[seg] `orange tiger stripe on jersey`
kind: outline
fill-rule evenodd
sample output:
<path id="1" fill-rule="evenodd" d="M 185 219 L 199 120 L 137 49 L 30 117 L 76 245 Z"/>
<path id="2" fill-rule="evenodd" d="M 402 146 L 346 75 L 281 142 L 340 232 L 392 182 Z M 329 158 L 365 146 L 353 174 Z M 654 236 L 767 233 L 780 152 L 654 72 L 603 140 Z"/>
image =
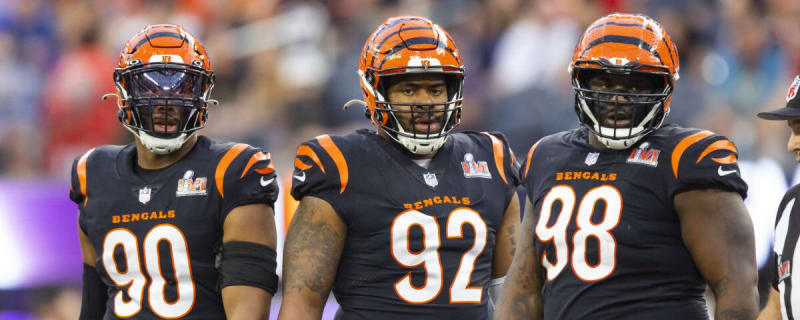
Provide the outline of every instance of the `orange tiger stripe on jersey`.
<path id="1" fill-rule="evenodd" d="M 676 179 L 678 178 L 678 169 L 680 160 L 685 150 L 695 143 L 713 134 L 712 132 L 705 130 L 686 137 L 679 142 L 673 150 L 671 159 L 672 163 L 673 172 Z"/>
<path id="2" fill-rule="evenodd" d="M 92 149 L 86 152 L 79 160 L 77 164 L 77 173 L 79 180 L 80 189 L 81 193 L 84 197 L 84 201 L 83 205 L 85 206 L 88 200 L 87 189 L 87 172 L 86 168 L 87 164 L 87 160 L 89 156 L 96 148 L 92 148 Z"/>
<path id="3" fill-rule="evenodd" d="M 313 160 L 323 173 L 325 173 L 325 169 L 316 153 L 310 147 L 306 145 L 300 145 L 296 153 L 297 154 L 294 164 L 297 169 L 301 170 L 305 170 L 311 168 L 312 166 L 307 164 L 303 162 L 298 158 L 301 156 L 305 156 L 310 158 Z"/>
<path id="4" fill-rule="evenodd" d="M 540 140 L 535 143 L 531 148 L 528 153 L 526 161 L 526 166 L 523 178 L 527 178 L 529 170 L 531 166 L 531 159 L 535 149 L 542 140 L 541 138 Z"/>
<path id="5" fill-rule="evenodd" d="M 348 181 L 348 167 L 345 159 L 343 155 L 340 150 L 332 140 L 329 135 L 321 135 L 316 138 L 320 144 L 329 155 L 333 159 L 334 163 L 338 170 L 341 184 L 340 193 L 343 193 L 346 188 Z"/>
<path id="6" fill-rule="evenodd" d="M 268 167 L 255 169 L 253 170 L 258 173 L 263 175 L 271 173 L 275 171 L 275 169 L 272 163 L 271 162 L 266 166 Z"/>
<path id="7" fill-rule="evenodd" d="M 296 200 L 292 197 L 291 192 L 284 192 L 283 195 L 283 236 L 287 235 L 292 220 L 299 205 L 299 201 Z M 285 175 L 281 180 L 283 190 L 291 190 L 293 177 L 291 171 L 289 174 Z"/>
<path id="8" fill-rule="evenodd" d="M 218 164 L 215 173 L 215 179 L 217 188 L 221 197 L 224 198 L 223 186 L 224 184 L 224 177 L 227 170 L 232 161 L 249 145 L 240 143 L 235 145 L 230 149 L 226 152 Z"/>
<path id="9" fill-rule="evenodd" d="M 491 139 L 493 146 L 493 152 L 496 166 L 499 173 L 504 182 L 507 184 L 508 182 L 505 176 L 504 169 L 504 156 L 503 151 L 504 147 L 502 141 L 494 136 L 486 132 L 480 132 L 486 135 Z"/>
<path id="10" fill-rule="evenodd" d="M 270 160 L 271 158 L 270 153 L 259 152 L 252 155 L 241 174 L 240 178 L 243 178 L 247 172 L 256 162 Z M 271 162 L 267 167 L 258 169 L 254 170 L 260 174 L 268 174 L 274 171 L 274 167 Z"/>
<path id="11" fill-rule="evenodd" d="M 714 151 L 721 150 L 726 150 L 734 152 L 739 152 L 733 144 L 733 143 L 727 140 L 720 140 L 713 143 L 706 148 L 697 159 L 696 163 L 699 163 L 705 156 Z M 712 160 L 718 163 L 725 164 L 730 164 L 736 162 L 737 159 L 735 155 L 732 154 L 725 157 L 716 158 L 712 158 Z"/>

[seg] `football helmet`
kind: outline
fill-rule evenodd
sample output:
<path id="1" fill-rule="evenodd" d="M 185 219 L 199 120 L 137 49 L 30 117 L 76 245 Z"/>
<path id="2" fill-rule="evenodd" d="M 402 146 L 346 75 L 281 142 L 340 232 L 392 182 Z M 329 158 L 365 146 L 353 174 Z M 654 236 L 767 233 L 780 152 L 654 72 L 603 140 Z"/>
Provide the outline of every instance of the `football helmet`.
<path id="1" fill-rule="evenodd" d="M 214 100 L 210 100 L 210 94 L 214 85 L 214 76 L 205 47 L 191 33 L 177 25 L 161 24 L 148 26 L 136 34 L 123 46 L 114 75 L 117 92 L 103 97 L 117 96 L 119 110 L 118 115 L 119 121 L 130 131 L 151 151 L 157 154 L 168 154 L 178 149 L 199 129 L 204 127 L 207 119 L 207 102 L 218 103 Z"/>
<path id="2" fill-rule="evenodd" d="M 579 40 L 574 52 L 573 58 L 568 68 L 575 93 L 575 111 L 578 115 L 580 123 L 589 128 L 599 141 L 609 148 L 619 150 L 628 148 L 644 136 L 660 127 L 668 113 L 675 83 L 679 77 L 679 61 L 677 49 L 666 32 L 656 21 L 645 15 L 614 13 L 599 19 L 588 27 Z M 640 75 L 656 84 L 655 89 L 650 92 L 634 92 L 626 90 L 592 90 L 588 84 L 591 77 L 603 73 L 616 76 Z M 616 113 L 615 117 L 621 117 L 626 121 L 603 121 L 605 112 Z M 617 125 L 624 122 L 628 125 Z"/>
<path id="3" fill-rule="evenodd" d="M 415 154 L 429 154 L 437 150 L 445 143 L 448 134 L 460 121 L 464 72 L 464 67 L 456 47 L 448 33 L 443 29 L 426 18 L 413 16 L 400 16 L 390 18 L 375 30 L 366 42 L 361 55 L 358 73 L 361 83 L 367 116 L 373 124 L 384 130 L 389 137 Z M 434 106 L 442 103 L 393 103 L 386 100 L 387 78 L 420 73 L 443 75 L 447 86 L 447 101 L 443 109 L 436 110 Z M 417 133 L 413 128 L 405 128 L 396 116 L 401 113 L 411 113 L 411 118 L 428 117 L 428 120 L 441 118 L 442 124 L 438 132 Z M 409 110 L 398 110 L 397 106 L 410 106 Z"/>

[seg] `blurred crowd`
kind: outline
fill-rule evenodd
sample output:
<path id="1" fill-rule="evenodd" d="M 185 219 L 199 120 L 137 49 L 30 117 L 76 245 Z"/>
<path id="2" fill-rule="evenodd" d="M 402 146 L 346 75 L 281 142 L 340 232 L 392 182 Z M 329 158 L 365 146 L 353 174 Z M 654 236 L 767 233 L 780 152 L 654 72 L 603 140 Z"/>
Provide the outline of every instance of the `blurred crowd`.
<path id="1" fill-rule="evenodd" d="M 782 190 L 767 190 L 779 197 L 796 172 L 793 158 L 785 149 L 788 132 L 785 123 L 755 120 L 755 112 L 782 107 L 788 84 L 800 70 L 800 7 L 798 0 L 335 0 L 320 1 L 271 0 L 0 0 L 0 179 L 67 179 L 72 159 L 98 144 L 128 144 L 134 138 L 117 122 L 115 101 L 100 100 L 102 95 L 113 91 L 112 74 L 121 47 L 131 35 L 150 23 L 173 23 L 185 26 L 207 46 L 217 80 L 213 96 L 222 103 L 211 110 L 207 127 L 200 132 L 217 140 L 244 142 L 269 150 L 279 172 L 289 173 L 295 148 L 302 141 L 324 133 L 342 133 L 370 125 L 359 108 L 341 109 L 347 100 L 362 98 L 356 73 L 359 54 L 369 33 L 389 16 L 408 14 L 427 16 L 450 32 L 466 64 L 464 116 L 459 130 L 504 131 L 516 153 L 521 156 L 542 136 L 578 126 L 573 107 L 574 98 L 567 70 L 577 38 L 587 25 L 604 14 L 618 11 L 644 13 L 661 22 L 679 49 L 681 68 L 668 122 L 708 129 L 732 138 L 738 147 L 741 159 L 751 163 L 741 170 L 758 184 L 772 186 L 778 176 Z M 74 290 L 63 294 L 47 293 L 54 305 L 64 299 L 74 299 Z M 769 218 L 755 226 L 770 231 Z M 764 203 L 777 204 L 774 196 L 763 198 Z M 759 174 L 770 168 L 770 175 Z"/>
<path id="2" fill-rule="evenodd" d="M 117 121 L 115 102 L 100 100 L 102 94 L 113 91 L 112 72 L 122 44 L 143 26 L 153 23 L 176 23 L 187 27 L 207 45 L 217 80 L 214 95 L 222 104 L 211 108 L 209 126 L 200 132 L 219 140 L 232 140 L 260 146 L 271 152 L 280 171 L 288 172 L 296 144 L 322 133 L 339 133 L 370 125 L 359 108 L 341 110 L 344 102 L 361 96 L 356 74 L 359 54 L 366 38 L 375 27 L 389 16 L 404 14 L 426 15 L 447 29 L 458 45 L 467 69 L 464 118 L 460 130 L 498 130 L 507 134 L 516 153 L 523 154 L 538 137 L 577 126 L 567 68 L 577 38 L 588 23 L 609 12 L 644 12 L 662 23 L 680 50 L 680 76 L 668 121 L 708 129 L 729 136 L 737 143 L 742 159 L 771 158 L 781 165 L 787 177 L 795 171 L 792 159 L 784 150 L 787 133 L 783 124 L 755 120 L 754 113 L 781 106 L 789 81 L 800 69 L 800 2 L 792 0 L 605 0 L 599 1 L 577 0 L 382 0 L 293 1 L 269 0 L 96 0 L 2 0 L 0 8 L 0 177 L 67 177 L 72 158 L 99 144 L 124 144 L 133 140 Z"/>

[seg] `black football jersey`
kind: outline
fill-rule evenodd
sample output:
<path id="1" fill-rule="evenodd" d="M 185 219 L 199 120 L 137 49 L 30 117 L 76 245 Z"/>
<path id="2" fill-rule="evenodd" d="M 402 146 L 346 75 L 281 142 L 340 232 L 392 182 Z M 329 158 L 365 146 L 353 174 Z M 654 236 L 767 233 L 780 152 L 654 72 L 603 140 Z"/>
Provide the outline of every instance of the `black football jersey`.
<path id="1" fill-rule="evenodd" d="M 269 154 L 245 144 L 220 144 L 200 135 L 196 144 L 188 154 L 175 164 L 159 170 L 143 170 L 136 165 L 136 149 L 134 144 L 123 146 L 101 146 L 87 152 L 73 163 L 70 198 L 80 206 L 79 226 L 87 235 L 97 252 L 96 270 L 109 289 L 105 319 L 133 318 L 138 319 L 224 319 L 225 315 L 217 285 L 218 273 L 215 267 L 216 250 L 221 243 L 223 222 L 230 211 L 242 205 L 263 203 L 272 206 L 278 194 L 278 186 Z"/>
<path id="2" fill-rule="evenodd" d="M 673 197 L 680 192 L 695 189 L 718 189 L 738 192 L 744 199 L 748 187 L 740 176 L 737 163 L 737 150 L 732 142 L 712 132 L 667 125 L 646 136 L 629 149 L 598 152 L 588 144 L 588 129 L 580 128 L 545 137 L 531 148 L 521 169 L 522 183 L 527 189 L 535 213 L 534 240 L 536 255 L 540 259 L 545 319 L 708 319 L 703 295 L 706 284 L 682 241 L 680 221 L 673 205 Z"/>
<path id="3" fill-rule="evenodd" d="M 794 279 L 800 279 L 800 276 L 792 275 L 794 264 L 800 261 L 800 252 L 797 245 L 800 238 L 800 207 L 796 204 L 800 196 L 800 185 L 794 185 L 784 196 L 779 206 L 775 222 L 774 255 L 776 269 L 770 272 L 770 282 L 773 288 L 779 291 L 780 295 L 781 312 L 783 319 L 796 319 L 795 314 L 798 310 L 793 309 L 799 305 L 797 301 L 800 296 L 799 284 L 794 284 Z"/>
<path id="4" fill-rule="evenodd" d="M 398 146 L 383 139 L 373 131 L 363 129 L 344 136 L 321 136 L 300 145 L 297 151 L 291 194 L 298 200 L 307 195 L 320 198 L 330 203 L 347 226 L 347 234 L 333 289 L 344 319 L 487 319 L 487 286 L 491 277 L 495 235 L 518 182 L 514 158 L 501 134 L 472 132 L 451 134 L 426 168 L 417 164 Z"/>

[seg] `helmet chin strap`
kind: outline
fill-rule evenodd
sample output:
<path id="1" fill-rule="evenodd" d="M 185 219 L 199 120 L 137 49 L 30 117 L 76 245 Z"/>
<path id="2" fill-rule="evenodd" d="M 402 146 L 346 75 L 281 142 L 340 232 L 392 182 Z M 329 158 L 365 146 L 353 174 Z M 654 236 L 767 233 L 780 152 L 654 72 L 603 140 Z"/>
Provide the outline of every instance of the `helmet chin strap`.
<path id="1" fill-rule="evenodd" d="M 600 142 L 607 147 L 614 150 L 622 150 L 626 149 L 630 147 L 644 137 L 643 135 L 637 136 L 631 138 L 625 139 L 611 139 L 602 137 L 593 133 L 598 140 Z"/>
<path id="2" fill-rule="evenodd" d="M 395 140 L 411 152 L 415 154 L 422 155 L 427 155 L 432 153 L 439 149 L 446 141 L 448 135 L 443 136 L 438 138 L 430 139 L 415 139 L 408 137 L 398 135 Z"/>
<path id="3" fill-rule="evenodd" d="M 197 132 L 196 131 L 189 134 L 183 133 L 176 137 L 175 138 L 167 139 L 155 137 L 139 130 L 136 130 L 126 127 L 130 131 L 136 136 L 137 136 L 145 147 L 152 152 L 159 155 L 164 155 L 169 154 L 181 148 L 186 141 L 193 135 Z"/>
<path id="4" fill-rule="evenodd" d="M 583 112 L 591 121 L 592 133 L 600 143 L 609 148 L 615 150 L 623 150 L 628 148 L 643 138 L 639 133 L 646 129 L 641 125 L 648 122 L 655 116 L 657 109 L 661 107 L 660 103 L 656 104 L 640 123 L 640 126 L 632 128 L 616 128 L 604 127 L 600 125 L 600 121 L 596 119 L 584 99 L 579 98 L 580 107 Z M 665 114 L 653 128 L 654 131 L 660 127 L 669 111 L 668 109 Z M 610 136 L 628 136 L 625 138 L 607 138 Z"/>

